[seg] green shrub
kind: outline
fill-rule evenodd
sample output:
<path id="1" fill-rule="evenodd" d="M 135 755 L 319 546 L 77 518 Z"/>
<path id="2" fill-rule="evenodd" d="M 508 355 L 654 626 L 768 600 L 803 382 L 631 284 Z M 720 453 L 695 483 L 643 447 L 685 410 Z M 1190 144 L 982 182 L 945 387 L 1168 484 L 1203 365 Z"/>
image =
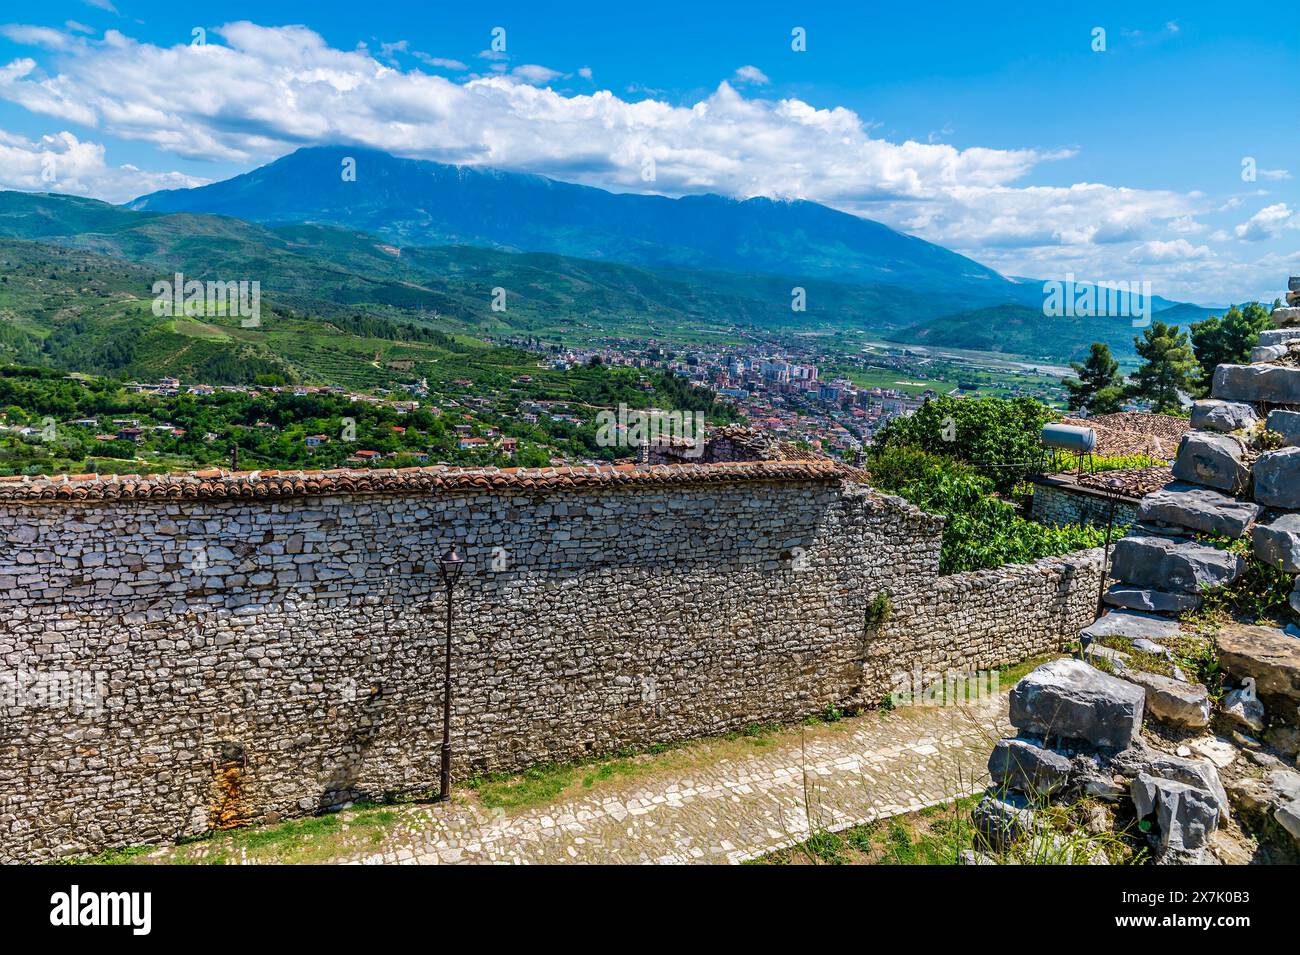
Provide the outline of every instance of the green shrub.
<path id="1" fill-rule="evenodd" d="M 995 567 L 1011 563 L 1022 563 L 1102 545 L 1105 535 L 1104 529 L 1085 526 L 1050 527 L 1020 518 L 1012 505 L 994 496 L 994 482 L 978 473 L 969 465 L 913 448 L 900 446 L 881 450 L 871 463 L 871 484 L 878 489 L 901 496 L 922 509 L 945 517 L 939 572 L 948 574 Z"/>
<path id="2" fill-rule="evenodd" d="M 1282 569 L 1266 564 L 1254 555 L 1250 538 L 1230 539 L 1217 537 L 1206 540 L 1209 544 L 1238 554 L 1245 558 L 1246 568 L 1243 574 L 1227 586 L 1203 592 L 1203 605 L 1197 613 L 1202 616 L 1227 615 L 1255 621 L 1300 619 L 1290 607 L 1289 596 L 1293 586 L 1293 577 Z"/>
<path id="3" fill-rule="evenodd" d="M 992 481 L 995 489 L 1005 493 L 1037 470 L 1042 454 L 1040 438 L 1042 426 L 1058 417 L 1057 412 L 1030 398 L 957 398 L 942 396 L 930 399 L 912 416 L 892 419 L 876 437 L 875 446 L 883 450 L 907 447 L 967 462 Z"/>
<path id="4" fill-rule="evenodd" d="M 1072 472 L 1081 470 L 1085 473 L 1093 473 L 1153 467 L 1168 463 L 1145 454 L 1134 454 L 1103 456 L 1099 455 L 1078 455 L 1072 452 L 1060 452 L 1051 461 L 1052 466 L 1062 472 Z"/>

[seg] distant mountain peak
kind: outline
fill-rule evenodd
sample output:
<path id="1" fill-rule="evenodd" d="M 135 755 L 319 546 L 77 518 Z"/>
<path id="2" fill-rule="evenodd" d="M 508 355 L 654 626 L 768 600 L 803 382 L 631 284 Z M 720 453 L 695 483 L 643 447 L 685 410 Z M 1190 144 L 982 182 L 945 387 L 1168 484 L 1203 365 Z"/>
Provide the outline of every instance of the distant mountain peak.
<path id="1" fill-rule="evenodd" d="M 978 262 L 875 221 L 851 215 L 805 199 L 758 196 L 740 200 L 715 194 L 694 194 L 676 198 L 634 193 L 616 193 L 533 174 L 396 157 L 370 148 L 334 145 L 305 147 L 239 177 L 193 189 L 155 192 L 128 203 L 132 209 L 166 212 L 193 211 L 228 215 L 267 223 L 312 222 L 330 223 L 376 234 L 403 245 L 466 244 L 513 251 L 544 252 L 651 267 L 710 269 L 862 283 L 888 282 L 916 290 L 977 295 L 980 301 L 1015 299 L 1014 284 Z M 348 183 L 340 174 L 345 158 L 356 159 L 356 180 Z"/>

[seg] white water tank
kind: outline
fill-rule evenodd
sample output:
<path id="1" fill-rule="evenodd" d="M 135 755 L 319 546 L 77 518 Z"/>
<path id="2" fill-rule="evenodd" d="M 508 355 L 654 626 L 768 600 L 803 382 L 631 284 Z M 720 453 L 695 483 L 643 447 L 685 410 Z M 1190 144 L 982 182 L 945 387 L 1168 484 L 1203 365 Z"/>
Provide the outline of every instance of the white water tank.
<path id="1" fill-rule="evenodd" d="M 1049 424 L 1043 427 L 1041 434 L 1041 441 L 1044 446 L 1051 449 L 1071 452 L 1082 455 L 1092 453 L 1096 445 L 1096 432 L 1093 428 L 1060 424 Z"/>

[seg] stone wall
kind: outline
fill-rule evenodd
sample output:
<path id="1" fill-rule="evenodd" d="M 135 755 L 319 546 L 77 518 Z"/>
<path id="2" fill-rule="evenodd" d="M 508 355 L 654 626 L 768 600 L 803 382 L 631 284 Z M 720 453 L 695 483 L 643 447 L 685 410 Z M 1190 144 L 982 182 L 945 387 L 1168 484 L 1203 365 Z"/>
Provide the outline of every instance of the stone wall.
<path id="1" fill-rule="evenodd" d="M 1033 498 L 1030 513 L 1035 521 L 1048 525 L 1087 524 L 1103 527 L 1107 524 L 1110 504 L 1100 492 L 1090 492 L 1075 485 L 1050 483 L 1039 481 L 1034 484 Z M 1115 509 L 1115 525 L 1118 535 L 1135 522 L 1138 504 L 1135 500 L 1124 499 L 1118 502 Z"/>
<path id="2" fill-rule="evenodd" d="M 937 577 L 941 521 L 824 468 L 772 465 L 732 472 L 668 467 L 666 478 L 615 482 L 468 478 L 412 488 L 395 479 L 336 494 L 329 483 L 251 477 L 196 499 L 183 498 L 197 486 L 148 481 L 111 499 L 36 486 L 0 499 L 0 703 L 0 861 L 43 859 L 130 844 L 163 842 L 213 829 L 323 810 L 360 798 L 435 789 L 441 731 L 444 602 L 433 560 L 455 541 L 468 560 L 455 602 L 453 733 L 456 777 L 719 733 L 760 721 L 797 720 L 826 707 L 880 702 L 899 671 L 990 668 L 1060 647 L 1092 619 L 1099 561 L 1096 551 L 974 574 Z M 95 687 L 84 707 L 51 690 L 60 674 Z M 882 592 L 893 607 L 884 622 L 869 622 L 868 606 Z"/>

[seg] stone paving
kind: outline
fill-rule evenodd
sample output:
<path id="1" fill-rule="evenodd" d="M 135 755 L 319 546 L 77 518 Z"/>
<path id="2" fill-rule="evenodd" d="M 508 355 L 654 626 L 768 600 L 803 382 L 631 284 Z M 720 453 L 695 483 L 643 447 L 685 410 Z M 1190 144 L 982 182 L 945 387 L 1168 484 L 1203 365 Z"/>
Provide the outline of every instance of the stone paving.
<path id="1" fill-rule="evenodd" d="M 472 800 L 418 808 L 377 852 L 336 861 L 371 864 L 516 863 L 737 863 L 802 840 L 809 832 L 808 806 L 817 826 L 835 830 L 911 811 L 978 791 L 987 779 L 985 766 L 992 741 L 1008 732 L 1006 693 L 962 707 L 911 707 L 885 714 L 872 713 L 833 726 L 783 731 L 770 748 L 733 756 L 700 767 L 645 776 L 565 797 L 544 807 L 511 812 L 487 810 Z"/>

